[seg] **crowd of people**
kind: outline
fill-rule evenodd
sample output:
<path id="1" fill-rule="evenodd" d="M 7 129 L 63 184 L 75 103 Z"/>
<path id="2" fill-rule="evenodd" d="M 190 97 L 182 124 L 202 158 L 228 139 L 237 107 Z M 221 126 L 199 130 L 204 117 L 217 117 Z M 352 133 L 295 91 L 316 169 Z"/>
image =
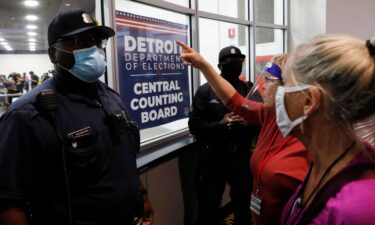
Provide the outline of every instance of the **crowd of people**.
<path id="1" fill-rule="evenodd" d="M 374 142 L 375 84 L 375 39 L 366 42 L 344 35 L 322 35 L 307 41 L 289 54 L 275 56 L 267 65 L 255 84 L 239 79 L 245 57 L 236 46 L 227 46 L 220 51 L 218 59 L 220 74 L 196 51 L 183 43 L 177 42 L 182 49 L 181 58 L 187 64 L 198 68 L 209 82 L 199 87 L 194 97 L 188 125 L 192 134 L 197 137 L 199 159 L 197 172 L 198 212 L 197 225 L 219 225 L 219 210 L 225 185 L 229 184 L 236 225 L 250 225 L 254 220 L 257 225 L 351 224 L 370 225 L 375 221 L 375 151 Z M 82 9 L 67 9 L 59 12 L 48 26 L 49 59 L 54 65 L 53 79 L 38 78 L 33 72 L 0 77 L 4 89 L 9 93 L 22 93 L 38 87 L 11 104 L 0 120 L 0 224 L 53 224 L 60 225 L 152 224 L 154 212 L 136 166 L 136 156 L 140 146 L 139 127 L 130 117 L 118 94 L 98 79 L 106 69 L 104 50 L 108 39 L 116 34 L 112 28 L 99 25 Z"/>
<path id="2" fill-rule="evenodd" d="M 3 107 L 9 106 L 12 102 L 14 98 L 18 98 L 23 94 L 29 92 L 29 91 L 45 81 L 52 76 L 54 71 L 49 71 L 45 73 L 40 77 L 32 71 L 27 74 L 26 72 L 20 73 L 13 72 L 7 76 L 3 74 L 0 74 L 0 95 L 1 93 L 0 101 Z"/>

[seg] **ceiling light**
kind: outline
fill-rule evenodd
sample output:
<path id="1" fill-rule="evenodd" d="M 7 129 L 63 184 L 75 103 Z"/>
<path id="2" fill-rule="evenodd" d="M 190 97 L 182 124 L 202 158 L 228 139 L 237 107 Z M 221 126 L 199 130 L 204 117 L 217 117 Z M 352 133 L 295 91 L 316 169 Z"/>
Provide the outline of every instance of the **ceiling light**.
<path id="1" fill-rule="evenodd" d="M 36 42 L 37 40 L 33 38 L 29 38 L 28 41 L 31 42 Z"/>
<path id="2" fill-rule="evenodd" d="M 26 28 L 29 29 L 36 29 L 38 27 L 35 25 L 27 25 Z"/>
<path id="3" fill-rule="evenodd" d="M 37 49 L 30 49 L 30 51 L 35 51 Z"/>
<path id="4" fill-rule="evenodd" d="M 39 4 L 39 2 L 34 0 L 27 0 L 23 2 L 25 6 L 32 7 L 38 6 Z"/>
<path id="5" fill-rule="evenodd" d="M 9 46 L 9 43 L 8 43 L 4 41 L 5 42 L 0 42 L 1 45 L 5 46 Z"/>
<path id="6" fill-rule="evenodd" d="M 66 3 L 66 4 L 64 5 L 68 7 L 72 5 L 70 3 Z"/>
<path id="7" fill-rule="evenodd" d="M 29 43 L 30 48 L 31 47 L 34 46 L 35 48 L 36 44 L 37 43 Z"/>
<path id="8" fill-rule="evenodd" d="M 6 41 L 5 40 L 4 38 L 0 38 L 0 42 Z"/>
<path id="9" fill-rule="evenodd" d="M 38 34 L 35 32 L 28 32 L 27 34 L 30 36 L 36 36 Z"/>
<path id="10" fill-rule="evenodd" d="M 33 21 L 37 20 L 39 18 L 37 16 L 33 15 L 28 15 L 24 18 L 26 18 L 26 20 Z"/>

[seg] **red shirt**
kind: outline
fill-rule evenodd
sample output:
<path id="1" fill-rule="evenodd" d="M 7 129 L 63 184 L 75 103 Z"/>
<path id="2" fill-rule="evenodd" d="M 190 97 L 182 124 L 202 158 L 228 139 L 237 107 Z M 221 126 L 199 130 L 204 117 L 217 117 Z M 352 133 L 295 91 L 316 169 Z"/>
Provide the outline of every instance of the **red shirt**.
<path id="1" fill-rule="evenodd" d="M 261 125 L 261 129 L 256 146 L 251 159 L 250 164 L 254 179 L 253 192 L 259 189 L 258 195 L 262 199 L 260 216 L 253 214 L 255 220 L 257 225 L 275 225 L 280 224 L 281 215 L 283 208 L 300 183 L 301 183 L 307 172 L 310 160 L 308 156 L 308 152 L 300 141 L 293 137 L 288 137 L 284 138 L 277 126 L 276 121 L 276 114 L 274 110 L 269 110 L 264 108 L 262 103 L 254 102 L 243 97 L 237 93 L 226 104 L 227 108 L 245 118 L 249 123 L 253 123 Z"/>

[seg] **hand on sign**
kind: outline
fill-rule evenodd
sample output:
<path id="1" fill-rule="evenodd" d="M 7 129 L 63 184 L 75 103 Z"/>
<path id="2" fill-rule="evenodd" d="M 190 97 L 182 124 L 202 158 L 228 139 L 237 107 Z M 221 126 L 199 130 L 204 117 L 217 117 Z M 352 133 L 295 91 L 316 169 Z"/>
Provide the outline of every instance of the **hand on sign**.
<path id="1" fill-rule="evenodd" d="M 181 59 L 183 60 L 185 64 L 190 65 L 198 69 L 202 69 L 204 67 L 208 64 L 206 60 L 198 53 L 187 45 L 179 41 L 176 41 L 177 44 L 182 47 L 183 51 L 180 55 Z"/>

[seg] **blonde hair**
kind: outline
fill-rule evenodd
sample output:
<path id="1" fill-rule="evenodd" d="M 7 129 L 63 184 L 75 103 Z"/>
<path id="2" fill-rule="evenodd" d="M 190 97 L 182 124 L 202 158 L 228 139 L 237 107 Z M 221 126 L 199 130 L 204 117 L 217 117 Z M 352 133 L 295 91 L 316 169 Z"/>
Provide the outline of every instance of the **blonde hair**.
<path id="1" fill-rule="evenodd" d="M 277 64 L 281 69 L 283 72 L 287 59 L 289 58 L 289 54 L 279 54 L 281 55 L 276 55 L 272 57 L 271 62 Z"/>
<path id="2" fill-rule="evenodd" d="M 374 52 L 369 49 L 363 41 L 354 38 L 349 36 L 339 35 L 325 35 L 316 37 L 298 47 L 294 55 L 294 61 L 291 67 L 293 79 L 306 84 L 314 84 L 323 88 L 330 99 L 329 110 L 331 117 L 335 119 L 353 122 L 363 119 L 375 112 L 375 77 L 374 73 L 375 67 L 374 56 Z M 375 38 L 369 42 L 375 47 Z"/>

